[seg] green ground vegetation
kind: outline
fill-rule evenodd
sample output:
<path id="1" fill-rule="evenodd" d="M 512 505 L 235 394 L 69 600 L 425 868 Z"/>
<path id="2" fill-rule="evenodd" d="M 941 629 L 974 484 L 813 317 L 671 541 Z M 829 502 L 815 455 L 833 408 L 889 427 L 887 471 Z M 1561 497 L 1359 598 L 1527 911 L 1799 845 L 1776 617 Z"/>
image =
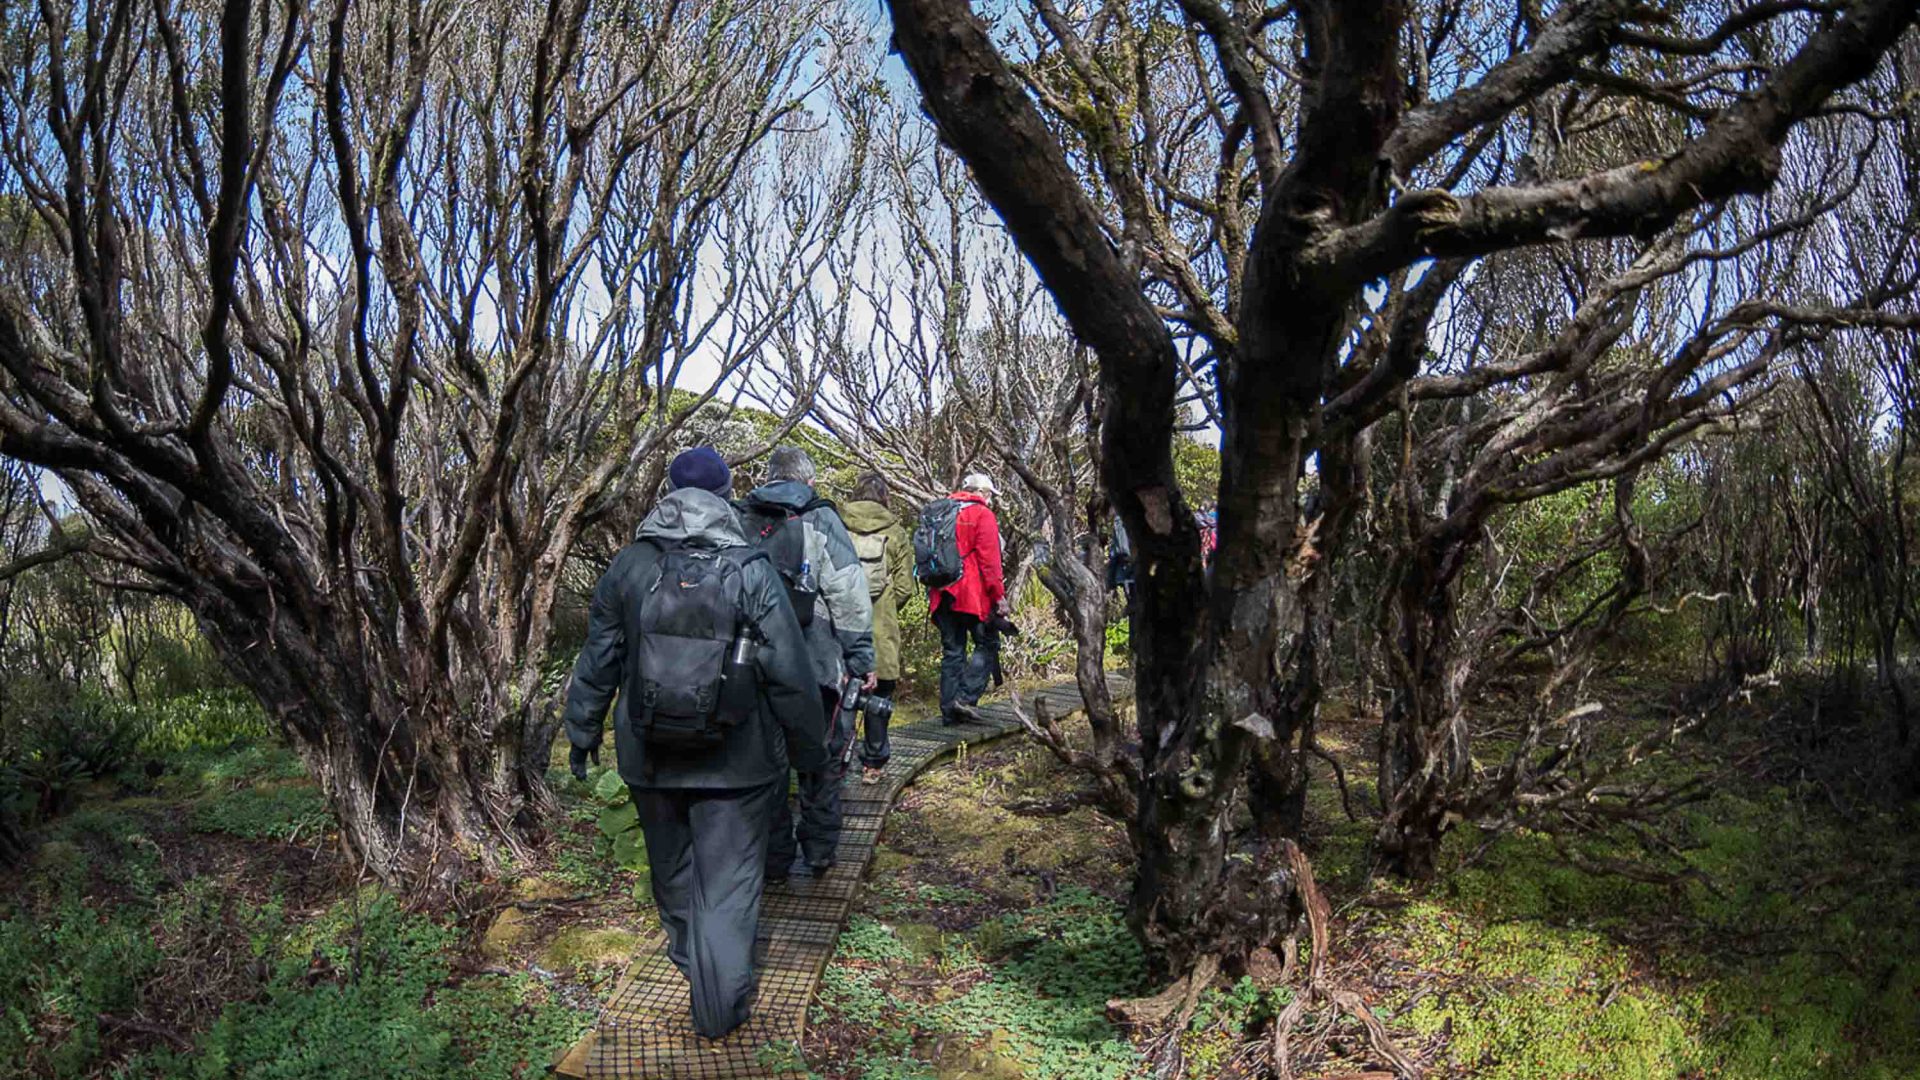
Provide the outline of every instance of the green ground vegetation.
<path id="1" fill-rule="evenodd" d="M 0 1062 L 29 1077 L 520 1077 L 536 1075 L 583 1031 L 630 956 L 659 940 L 631 807 L 609 761 L 580 786 L 555 771 L 564 814 L 533 862 L 435 912 L 411 911 L 343 866 L 319 791 L 241 702 L 203 695 L 165 708 L 165 735 L 115 734 L 124 757 L 77 772 L 59 807 L 33 828 L 30 858 L 0 886 Z M 1376 1008 L 1397 1040 L 1441 1076 L 1542 1080 L 1561 1077 L 1894 1078 L 1920 1075 L 1920 811 L 1886 794 L 1882 720 L 1794 686 L 1764 692 L 1692 737 L 1687 759 L 1645 766 L 1712 777 L 1699 799 L 1642 829 L 1554 837 L 1523 829 L 1492 839 L 1464 827 L 1451 838 L 1437 882 L 1416 886 L 1372 874 L 1367 726 L 1330 707 L 1320 738 L 1349 768 L 1354 820 L 1327 776 L 1315 776 L 1307 844 L 1336 913 L 1332 972 Z M 1224 980 L 1201 996 L 1183 1030 L 1130 1030 L 1115 1021 L 1109 1003 L 1158 991 L 1122 919 L 1130 865 L 1125 831 L 1075 798 L 1080 783 L 1037 747 L 1008 739 L 929 770 L 899 801 L 812 1014 L 806 1045 L 768 1051 L 823 1080 L 1079 1080 L 1145 1075 L 1170 1060 L 1198 1080 L 1264 1076 L 1267 1032 L 1296 987 Z M 1303 1077 L 1342 1075 L 1370 1065 L 1352 1022 L 1310 1011 L 1295 1064 Z M 1576 869 L 1566 851 L 1591 864 L 1617 863 L 1663 883 Z M 1645 705 L 1668 692 L 1644 676 L 1620 692 Z"/>
<path id="2" fill-rule="evenodd" d="M 1452 835 L 1437 883 L 1419 888 L 1367 875 L 1368 820 L 1347 821 L 1330 784 L 1315 793 L 1318 866 L 1343 919 L 1336 957 L 1379 991 L 1369 995 L 1395 1030 L 1451 1075 L 1532 1080 L 1566 1077 L 1890 1078 L 1920 1076 L 1920 854 L 1913 842 L 1920 811 L 1873 775 L 1886 728 L 1880 717 L 1857 714 L 1814 736 L 1791 719 L 1809 709 L 1808 691 L 1788 686 L 1718 718 L 1695 738 L 1689 761 L 1647 767 L 1700 770 L 1710 778 L 1699 798 L 1653 826 L 1553 837 L 1523 829 L 1491 841 L 1469 828 Z M 1568 852 L 1590 867 L 1610 866 L 1626 873 L 1576 869 Z M 1815 778 L 1823 774 L 1853 776 L 1851 786 Z"/>
<path id="3" fill-rule="evenodd" d="M 1920 813 L 1865 784 L 1850 793 L 1811 780 L 1824 754 L 1831 774 L 1874 755 L 1885 724 L 1865 716 L 1808 744 L 1779 719 L 1803 701 L 1787 688 L 1728 715 L 1697 737 L 1689 761 L 1648 766 L 1708 771 L 1706 794 L 1657 825 L 1654 855 L 1629 831 L 1580 837 L 1569 846 L 1592 866 L 1610 861 L 1666 884 L 1574 868 L 1553 837 L 1523 830 L 1492 839 L 1466 827 L 1451 837 L 1438 881 L 1414 886 L 1370 873 L 1371 786 L 1356 782 L 1351 821 L 1330 778 L 1319 777 L 1310 809 L 1310 850 L 1337 918 L 1332 970 L 1377 1010 L 1398 1042 L 1443 1076 L 1544 1080 L 1568 1077 L 1887 1078 L 1920 1076 L 1920 854 L 1912 843 Z M 1089 809 L 1035 818 L 1036 804 L 1064 805 L 1076 782 L 1036 748 L 1013 743 L 985 748 L 922 779 L 891 816 L 870 882 L 816 1004 L 806 1057 L 820 1078 L 994 1080 L 1145 1075 L 1170 1032 L 1127 1033 L 1108 1019 L 1107 1001 L 1152 992 L 1120 921 L 1127 871 L 1124 835 Z M 1183 1075 L 1208 1080 L 1268 1075 L 1267 1033 L 1295 989 L 1245 978 L 1209 989 L 1175 1039 Z M 1301 1076 L 1343 1076 L 1371 1067 L 1354 1024 L 1309 1011 L 1298 1030 L 1331 1036 L 1294 1060 Z M 1322 740 L 1363 777 L 1365 726 L 1331 723 Z"/>
<path id="4" fill-rule="evenodd" d="M 594 788 L 557 784 L 567 816 L 534 866 L 464 897 L 454 911 L 414 912 L 380 889 L 361 885 L 338 853 L 324 799 L 292 754 L 265 737 L 261 717 L 227 701 L 189 700 L 158 709 L 160 738 L 131 737 L 119 767 L 86 778 L 65 809 L 36 828 L 30 859 L 0 889 L 0 1072 L 32 1077 L 508 1078 L 542 1075 L 556 1053 L 580 1036 L 630 955 L 657 934 L 657 925 L 634 897 L 645 894 L 644 877 L 625 869 L 598 822 L 611 807 Z"/>
<path id="5" fill-rule="evenodd" d="M 825 979 L 811 1019 L 806 1056 L 815 1076 L 982 1080 L 997 1078 L 1117 1078 L 1136 1074 L 1142 1061 L 1131 1040 L 1106 1015 L 1107 1001 L 1148 990 L 1145 961 L 1123 922 L 1119 886 L 1125 881 L 1126 843 L 1121 830 L 1083 807 L 1061 816 L 1021 817 L 1007 805 L 1062 782 L 1053 764 L 1035 748 L 1014 742 L 972 751 L 958 762 L 932 770 L 904 795 L 891 815 L 866 888 Z"/>

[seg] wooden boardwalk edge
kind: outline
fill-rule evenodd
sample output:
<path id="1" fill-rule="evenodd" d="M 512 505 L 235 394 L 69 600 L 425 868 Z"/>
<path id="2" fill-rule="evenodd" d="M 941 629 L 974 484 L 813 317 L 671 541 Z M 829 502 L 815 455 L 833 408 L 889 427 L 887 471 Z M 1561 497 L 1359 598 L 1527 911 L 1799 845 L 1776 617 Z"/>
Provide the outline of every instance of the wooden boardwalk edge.
<path id="1" fill-rule="evenodd" d="M 592 1080 L 764 1080 L 805 1074 L 798 1050 L 805 1029 L 806 1013 L 872 859 L 884 818 L 899 794 L 919 773 L 963 744 L 986 742 L 1023 730 L 1008 702 L 997 700 L 977 707 L 978 720 L 948 726 L 935 717 L 896 727 L 890 732 L 894 754 L 879 785 L 862 785 L 859 767 L 850 768 L 843 796 L 843 830 L 835 867 L 816 880 L 803 867 L 784 885 L 768 886 L 763 900 L 758 954 L 761 985 L 752 1018 L 739 1030 L 721 1040 L 706 1040 L 692 1032 L 686 981 L 666 956 L 664 940 L 635 959 L 601 1010 L 593 1027 L 550 1066 L 554 1075 Z M 1056 715 L 1082 707 L 1076 682 L 1065 680 L 1020 694 L 1027 709 L 1043 699 Z"/>

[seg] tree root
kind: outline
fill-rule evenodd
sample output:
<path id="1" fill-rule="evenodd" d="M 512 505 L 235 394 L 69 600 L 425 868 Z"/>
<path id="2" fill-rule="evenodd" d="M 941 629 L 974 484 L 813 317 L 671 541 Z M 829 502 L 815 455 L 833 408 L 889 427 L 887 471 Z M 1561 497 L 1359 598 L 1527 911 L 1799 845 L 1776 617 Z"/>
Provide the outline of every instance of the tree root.
<path id="1" fill-rule="evenodd" d="M 1190 1020 L 1201 996 L 1217 977 L 1220 967 L 1219 958 L 1209 955 L 1199 961 L 1192 972 L 1176 981 L 1160 992 L 1150 997 L 1109 1000 L 1107 1010 L 1110 1018 L 1127 1026 L 1145 1029 L 1176 1021 L 1176 1030 L 1182 1030 Z"/>
<path id="2" fill-rule="evenodd" d="M 583 892 L 567 896 L 547 898 L 523 899 L 508 898 L 493 903 L 480 910 L 487 912 L 498 912 L 511 907 L 526 911 L 533 911 L 542 909 L 608 901 L 610 897 L 606 892 Z"/>
<path id="3" fill-rule="evenodd" d="M 1355 991 L 1327 984 L 1326 961 L 1329 953 L 1331 908 L 1319 889 L 1305 854 L 1290 840 L 1280 841 L 1305 912 L 1310 934 L 1311 950 L 1305 986 L 1274 1022 L 1272 1034 L 1272 1062 L 1279 1080 L 1294 1080 L 1289 1043 L 1298 1020 L 1316 1003 L 1323 1002 L 1359 1021 L 1365 1029 L 1369 1045 L 1376 1057 L 1389 1065 L 1400 1080 L 1420 1080 L 1423 1074 L 1419 1065 L 1395 1045 L 1384 1025 Z"/>
<path id="4" fill-rule="evenodd" d="M 1060 763 L 1075 771 L 1087 774 L 1094 780 L 1099 797 L 1092 807 L 1121 824 L 1132 821 L 1137 810 L 1136 795 L 1140 780 L 1139 764 L 1120 756 L 1106 761 L 1099 755 L 1075 748 L 1061 726 L 1063 720 L 1086 710 L 1084 705 L 1056 717 L 1044 699 L 1036 699 L 1030 711 L 1017 689 L 1009 693 L 1008 703 L 1028 736 L 1048 750 Z"/>
<path id="5" fill-rule="evenodd" d="M 1159 1029 L 1160 1035 L 1149 1044 L 1152 1048 L 1147 1054 L 1154 1076 L 1167 1077 L 1180 1075 L 1180 1035 L 1190 1023 L 1202 996 L 1217 980 L 1221 967 L 1218 956 L 1210 954 L 1200 958 L 1189 973 L 1152 997 L 1109 1000 L 1107 1010 L 1110 1018 L 1136 1030 Z"/>

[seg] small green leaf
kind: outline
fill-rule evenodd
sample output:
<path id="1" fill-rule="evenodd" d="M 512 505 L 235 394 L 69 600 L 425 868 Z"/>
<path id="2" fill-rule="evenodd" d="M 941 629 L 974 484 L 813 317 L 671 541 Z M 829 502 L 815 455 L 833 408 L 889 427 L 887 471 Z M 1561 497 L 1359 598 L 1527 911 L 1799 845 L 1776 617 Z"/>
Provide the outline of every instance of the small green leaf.
<path id="1" fill-rule="evenodd" d="M 630 802 L 631 796 L 629 790 L 615 769 L 607 769 L 594 783 L 594 793 L 597 798 L 609 804 L 616 805 Z"/>

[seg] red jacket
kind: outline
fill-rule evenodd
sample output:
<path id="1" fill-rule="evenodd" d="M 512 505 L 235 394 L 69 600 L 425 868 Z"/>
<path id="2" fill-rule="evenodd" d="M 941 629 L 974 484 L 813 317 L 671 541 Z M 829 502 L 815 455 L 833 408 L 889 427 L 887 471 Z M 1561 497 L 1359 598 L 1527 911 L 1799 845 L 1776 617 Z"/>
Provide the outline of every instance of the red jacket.
<path id="1" fill-rule="evenodd" d="M 950 498 L 964 503 L 955 524 L 957 547 L 962 559 L 963 574 L 960 580 L 943 588 L 931 590 L 929 604 L 931 610 L 940 610 L 944 602 L 947 609 L 987 619 L 1004 594 L 1000 536 L 996 518 L 982 495 L 971 492 L 954 492 Z"/>

